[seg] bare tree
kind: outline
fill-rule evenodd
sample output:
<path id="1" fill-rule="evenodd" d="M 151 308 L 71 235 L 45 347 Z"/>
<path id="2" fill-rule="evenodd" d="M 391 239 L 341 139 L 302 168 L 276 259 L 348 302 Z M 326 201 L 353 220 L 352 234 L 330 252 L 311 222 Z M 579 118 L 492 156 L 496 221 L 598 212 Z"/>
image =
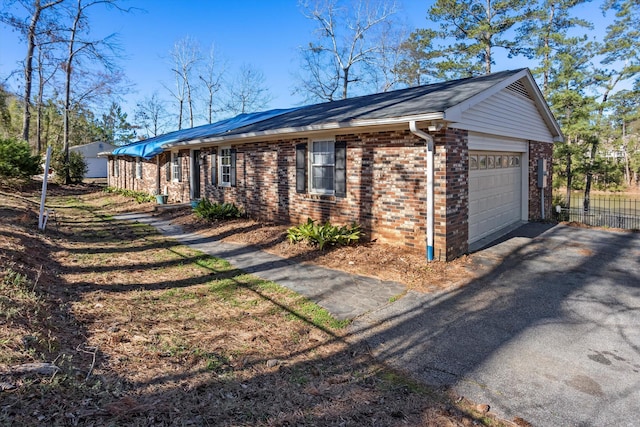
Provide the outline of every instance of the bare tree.
<path id="1" fill-rule="evenodd" d="M 144 128 L 146 132 L 145 138 L 154 137 L 164 132 L 165 127 L 164 123 L 167 116 L 167 112 L 164 103 L 159 98 L 158 94 L 154 92 L 151 97 L 147 97 L 136 105 L 135 118 L 139 125 L 139 126 Z"/>
<path id="2" fill-rule="evenodd" d="M 38 45 L 37 50 L 37 62 L 38 84 L 38 92 L 36 96 L 36 152 L 39 153 L 42 151 L 42 124 L 43 114 L 44 96 L 45 88 L 54 77 L 59 70 L 58 66 L 50 55 L 48 50 L 43 50 L 41 45 Z"/>
<path id="3" fill-rule="evenodd" d="M 170 56 L 172 63 L 172 71 L 174 74 L 176 87 L 175 91 L 169 90 L 172 96 L 177 99 L 179 111 L 178 129 L 182 129 L 183 115 L 185 103 L 189 113 L 189 123 L 190 127 L 194 127 L 193 93 L 192 80 L 195 68 L 201 59 L 201 54 L 198 42 L 192 38 L 187 36 L 175 42 L 170 52 Z"/>
<path id="4" fill-rule="evenodd" d="M 207 99 L 206 97 L 208 123 L 212 123 L 214 110 L 214 96 L 221 90 L 222 79 L 225 69 L 225 63 L 220 60 L 213 44 L 212 44 L 202 68 L 199 77 L 205 86 L 207 93 Z"/>
<path id="5" fill-rule="evenodd" d="M 382 22 L 382 30 L 378 39 L 378 54 L 371 73 L 374 77 L 378 92 L 385 92 L 390 90 L 397 86 L 402 81 L 396 71 L 403 58 L 403 53 L 401 47 L 407 36 L 407 30 L 403 27 L 398 27 L 389 21 Z"/>
<path id="6" fill-rule="evenodd" d="M 273 99 L 265 82 L 266 81 L 263 72 L 248 64 L 243 64 L 237 76 L 229 86 L 228 100 L 225 107 L 232 113 L 239 114 L 254 112 L 266 108 L 271 101 Z"/>
<path id="7" fill-rule="evenodd" d="M 30 18 L 28 22 L 24 21 L 15 15 L 7 14 L 3 14 L 2 20 L 22 33 L 26 39 L 27 45 L 27 51 L 24 63 L 24 97 L 23 116 L 22 137 L 25 141 L 29 140 L 31 113 L 31 98 L 33 71 L 33 60 L 37 43 L 38 37 L 41 32 L 40 23 L 44 12 L 61 3 L 64 0 L 54 0 L 44 3 L 39 0 L 20 0 L 19 2 L 24 9 L 28 11 Z M 44 30 L 45 31 L 51 31 L 50 25 Z M 48 23 L 53 23 L 53 20 Z"/>
<path id="8" fill-rule="evenodd" d="M 85 39 L 81 36 L 88 35 L 89 29 L 87 10 L 98 5 L 113 7 L 122 10 L 117 4 L 118 0 L 77 0 L 75 6 L 70 10 L 71 24 L 67 31 L 67 57 L 63 65 L 63 70 L 65 74 L 63 133 L 63 149 L 65 161 L 69 160 L 69 137 L 70 131 L 69 122 L 72 98 L 71 93 L 71 86 L 74 75 L 78 70 L 74 68 L 79 62 L 80 58 L 84 57 L 91 60 L 94 64 L 98 63 L 110 72 L 103 74 L 86 87 L 90 89 L 85 91 L 75 100 L 78 102 L 98 93 L 109 92 L 112 83 L 120 81 L 121 75 L 115 72 L 115 67 L 107 52 L 116 49 L 113 39 L 114 35 L 96 40 Z M 65 183 L 69 183 L 68 168 L 65 168 Z M 89 81 L 86 77 L 77 81 Z M 78 92 L 75 86 L 73 91 Z"/>
<path id="9" fill-rule="evenodd" d="M 330 101 L 336 99 L 336 93 L 340 92 L 340 98 L 345 99 L 349 94 L 349 88 L 353 83 L 366 81 L 365 73 L 376 66 L 377 56 L 380 52 L 379 38 L 375 31 L 383 29 L 381 24 L 390 20 L 396 11 L 396 5 L 385 0 L 355 0 L 349 5 L 340 5 L 338 0 L 317 0 L 312 3 L 308 1 L 301 2 L 305 16 L 315 22 L 317 26 L 316 30 L 317 40 L 300 49 L 302 58 L 301 91 L 309 92 L 311 96 Z"/>

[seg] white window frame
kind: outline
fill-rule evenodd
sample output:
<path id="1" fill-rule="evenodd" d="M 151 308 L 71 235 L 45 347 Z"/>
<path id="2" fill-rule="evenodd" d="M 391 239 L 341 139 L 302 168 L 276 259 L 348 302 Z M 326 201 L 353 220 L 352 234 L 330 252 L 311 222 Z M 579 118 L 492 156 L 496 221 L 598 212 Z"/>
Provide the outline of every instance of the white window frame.
<path id="1" fill-rule="evenodd" d="M 142 179 L 142 162 L 140 157 L 136 157 L 135 172 L 136 179 Z"/>
<path id="2" fill-rule="evenodd" d="M 227 187 L 231 187 L 231 176 L 232 172 L 231 170 L 232 166 L 231 161 L 231 149 L 230 145 L 225 147 L 220 147 L 218 151 L 217 159 L 218 165 L 218 175 L 217 173 L 218 181 L 218 186 Z"/>
<path id="3" fill-rule="evenodd" d="M 181 158 L 178 151 L 171 151 L 171 178 L 172 182 L 180 182 L 181 180 L 182 171 Z"/>
<path id="4" fill-rule="evenodd" d="M 308 160 L 308 186 L 310 193 L 324 195 L 335 195 L 335 139 L 319 139 L 317 140 L 311 140 L 309 145 Z M 332 172 L 331 183 L 331 189 L 323 188 L 316 186 L 314 181 L 315 171 L 318 168 L 331 168 Z M 329 151 L 319 151 L 318 153 L 330 154 L 330 159 L 319 159 L 314 156 L 316 144 L 328 144 L 331 150 Z M 330 160 L 325 162 L 321 160 Z M 332 157 L 332 162 L 330 161 Z"/>

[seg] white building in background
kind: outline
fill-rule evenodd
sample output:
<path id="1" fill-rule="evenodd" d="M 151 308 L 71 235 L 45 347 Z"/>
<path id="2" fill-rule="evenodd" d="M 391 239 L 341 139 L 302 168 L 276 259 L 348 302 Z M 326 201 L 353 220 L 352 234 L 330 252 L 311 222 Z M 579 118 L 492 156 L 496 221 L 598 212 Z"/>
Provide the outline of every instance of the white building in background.
<path id="1" fill-rule="evenodd" d="M 88 169 L 85 178 L 107 178 L 107 165 L 108 161 L 106 157 L 98 157 L 98 153 L 105 152 L 111 152 L 117 147 L 106 142 L 97 141 L 91 143 L 70 147 L 69 150 L 82 154 L 87 164 Z"/>

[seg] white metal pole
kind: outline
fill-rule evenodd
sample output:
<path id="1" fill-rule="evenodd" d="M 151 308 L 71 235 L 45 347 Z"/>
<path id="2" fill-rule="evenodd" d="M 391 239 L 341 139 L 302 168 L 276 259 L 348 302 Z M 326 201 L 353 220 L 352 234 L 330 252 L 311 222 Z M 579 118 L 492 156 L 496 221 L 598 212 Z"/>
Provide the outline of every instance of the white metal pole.
<path id="1" fill-rule="evenodd" d="M 46 225 L 46 221 L 44 221 L 44 216 L 46 196 L 47 187 L 48 179 L 48 174 L 50 162 L 51 154 L 52 147 L 48 145 L 46 153 L 46 158 L 44 170 L 43 179 L 40 210 L 38 228 L 43 231 Z"/>

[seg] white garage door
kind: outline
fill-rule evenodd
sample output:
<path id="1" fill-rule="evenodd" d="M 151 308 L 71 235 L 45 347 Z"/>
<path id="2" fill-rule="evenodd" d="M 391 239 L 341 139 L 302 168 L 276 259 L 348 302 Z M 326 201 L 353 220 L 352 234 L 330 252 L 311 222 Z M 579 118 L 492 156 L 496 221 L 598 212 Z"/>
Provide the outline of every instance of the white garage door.
<path id="1" fill-rule="evenodd" d="M 469 192 L 469 243 L 474 242 L 514 223 L 520 221 L 522 209 L 521 162 L 521 153 L 470 151 Z"/>

